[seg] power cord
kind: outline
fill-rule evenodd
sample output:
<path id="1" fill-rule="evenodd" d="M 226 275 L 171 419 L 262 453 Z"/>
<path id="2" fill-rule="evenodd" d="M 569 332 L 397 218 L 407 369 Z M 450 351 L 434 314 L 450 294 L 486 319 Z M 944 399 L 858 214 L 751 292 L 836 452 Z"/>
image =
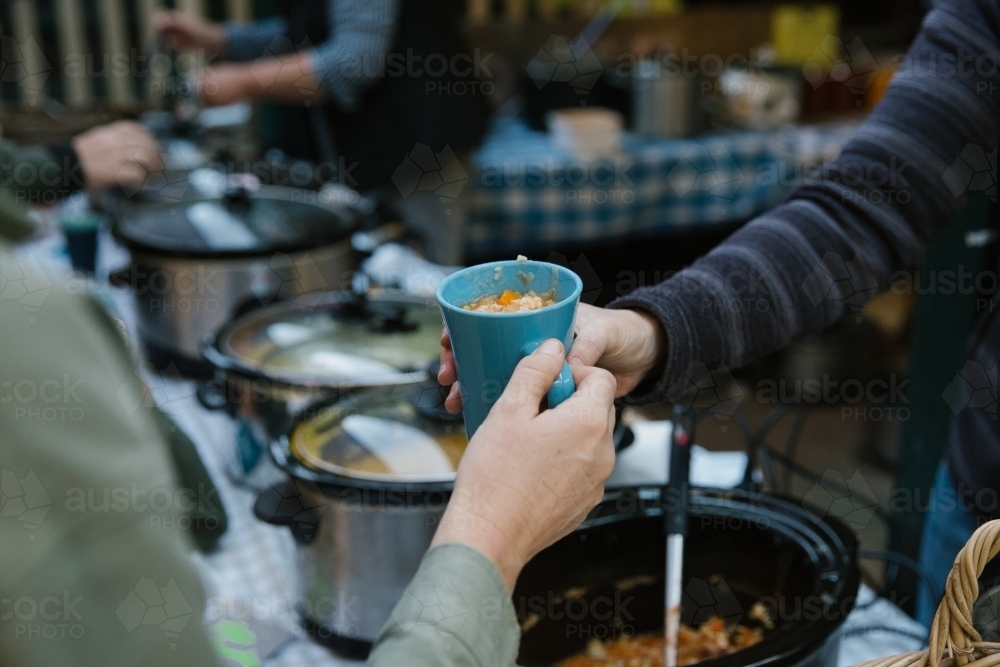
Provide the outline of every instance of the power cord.
<path id="1" fill-rule="evenodd" d="M 907 556 L 896 552 L 884 550 L 861 550 L 858 555 L 860 559 L 873 560 L 877 560 L 905 567 L 916 574 L 930 595 L 931 599 L 935 599 L 938 595 L 931 575 L 919 562 Z M 884 589 L 879 595 L 883 597 L 886 591 Z"/>

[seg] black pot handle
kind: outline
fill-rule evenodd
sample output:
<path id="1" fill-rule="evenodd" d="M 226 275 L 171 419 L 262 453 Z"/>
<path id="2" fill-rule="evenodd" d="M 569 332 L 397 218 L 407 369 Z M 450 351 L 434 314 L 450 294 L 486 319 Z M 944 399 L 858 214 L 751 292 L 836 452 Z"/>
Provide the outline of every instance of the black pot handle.
<path id="1" fill-rule="evenodd" d="M 200 404 L 206 409 L 212 411 L 226 410 L 231 407 L 228 399 L 226 395 L 225 382 L 213 381 L 198 384 L 196 388 L 196 396 Z"/>
<path id="2" fill-rule="evenodd" d="M 132 287 L 132 283 L 133 267 L 130 265 L 110 272 L 108 276 L 108 280 L 111 285 L 117 287 Z"/>
<path id="3" fill-rule="evenodd" d="M 322 507 L 307 508 L 308 501 L 299 483 L 291 479 L 275 483 L 257 494 L 253 509 L 257 518 L 269 524 L 289 527 L 295 540 L 302 544 L 310 544 L 315 538 L 318 531 Z"/>

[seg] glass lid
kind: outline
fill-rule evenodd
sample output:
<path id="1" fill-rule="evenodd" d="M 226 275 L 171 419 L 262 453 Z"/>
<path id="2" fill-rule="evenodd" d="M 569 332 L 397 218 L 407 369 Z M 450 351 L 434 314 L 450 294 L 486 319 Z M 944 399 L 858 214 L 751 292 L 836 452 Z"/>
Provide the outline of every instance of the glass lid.
<path id="1" fill-rule="evenodd" d="M 266 186 L 252 192 L 245 189 L 232 190 L 222 197 L 186 199 L 174 202 L 148 203 L 131 207 L 121 218 L 116 227 L 116 234 L 127 243 L 155 252 L 177 253 L 201 255 L 251 255 L 280 250 L 287 251 L 313 247 L 345 238 L 353 230 L 354 217 L 347 209 L 306 200 L 305 193 L 289 188 Z"/>
<path id="2" fill-rule="evenodd" d="M 440 355 L 441 316 L 436 302 L 412 296 L 378 293 L 359 298 L 344 292 L 308 296 L 253 312 L 237 320 L 219 338 L 218 349 L 240 369 L 291 383 L 346 387 L 362 387 L 417 382 L 426 378 L 426 370 Z"/>
<path id="3" fill-rule="evenodd" d="M 463 420 L 440 409 L 447 391 L 435 382 L 429 381 L 415 386 L 385 387 L 369 390 L 323 409 L 297 426 L 289 437 L 290 451 L 295 458 L 311 469 L 356 479 L 391 482 L 451 482 L 468 443 Z"/>

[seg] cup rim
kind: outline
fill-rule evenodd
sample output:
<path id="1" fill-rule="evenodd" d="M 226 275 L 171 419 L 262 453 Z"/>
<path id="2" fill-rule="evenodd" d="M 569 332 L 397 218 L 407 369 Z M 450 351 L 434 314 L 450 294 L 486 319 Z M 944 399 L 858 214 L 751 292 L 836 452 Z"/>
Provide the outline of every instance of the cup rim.
<path id="1" fill-rule="evenodd" d="M 582 294 L 582 279 L 569 268 L 548 262 L 533 260 L 522 262 L 516 260 L 502 260 L 473 265 L 459 270 L 446 277 L 438 286 L 436 293 L 436 299 L 440 307 L 454 311 L 477 316 L 493 318 L 515 318 L 528 317 L 547 309 L 556 307 L 568 301 L 576 301 Z M 509 313 L 490 313 L 467 310 L 452 304 L 443 298 L 443 291 L 452 280 L 457 279 L 467 270 L 475 268 L 487 268 L 499 266 L 507 266 L 513 264 L 530 264 L 556 268 L 561 271 L 565 271 L 572 279 L 574 283 L 574 289 L 567 297 L 551 305 L 539 309 Z"/>

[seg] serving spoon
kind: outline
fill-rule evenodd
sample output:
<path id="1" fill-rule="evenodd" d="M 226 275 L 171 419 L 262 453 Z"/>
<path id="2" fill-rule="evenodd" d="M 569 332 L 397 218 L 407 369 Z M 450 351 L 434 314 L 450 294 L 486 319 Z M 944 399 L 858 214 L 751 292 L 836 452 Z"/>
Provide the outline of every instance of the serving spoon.
<path id="1" fill-rule="evenodd" d="M 664 667 L 677 667 L 678 638 L 681 613 L 683 562 L 685 538 L 688 530 L 688 501 L 691 447 L 695 422 L 693 413 L 690 408 L 679 405 L 673 408 L 669 458 L 669 476 L 665 494 L 664 515 L 667 550 L 665 578 L 665 626 Z"/>

